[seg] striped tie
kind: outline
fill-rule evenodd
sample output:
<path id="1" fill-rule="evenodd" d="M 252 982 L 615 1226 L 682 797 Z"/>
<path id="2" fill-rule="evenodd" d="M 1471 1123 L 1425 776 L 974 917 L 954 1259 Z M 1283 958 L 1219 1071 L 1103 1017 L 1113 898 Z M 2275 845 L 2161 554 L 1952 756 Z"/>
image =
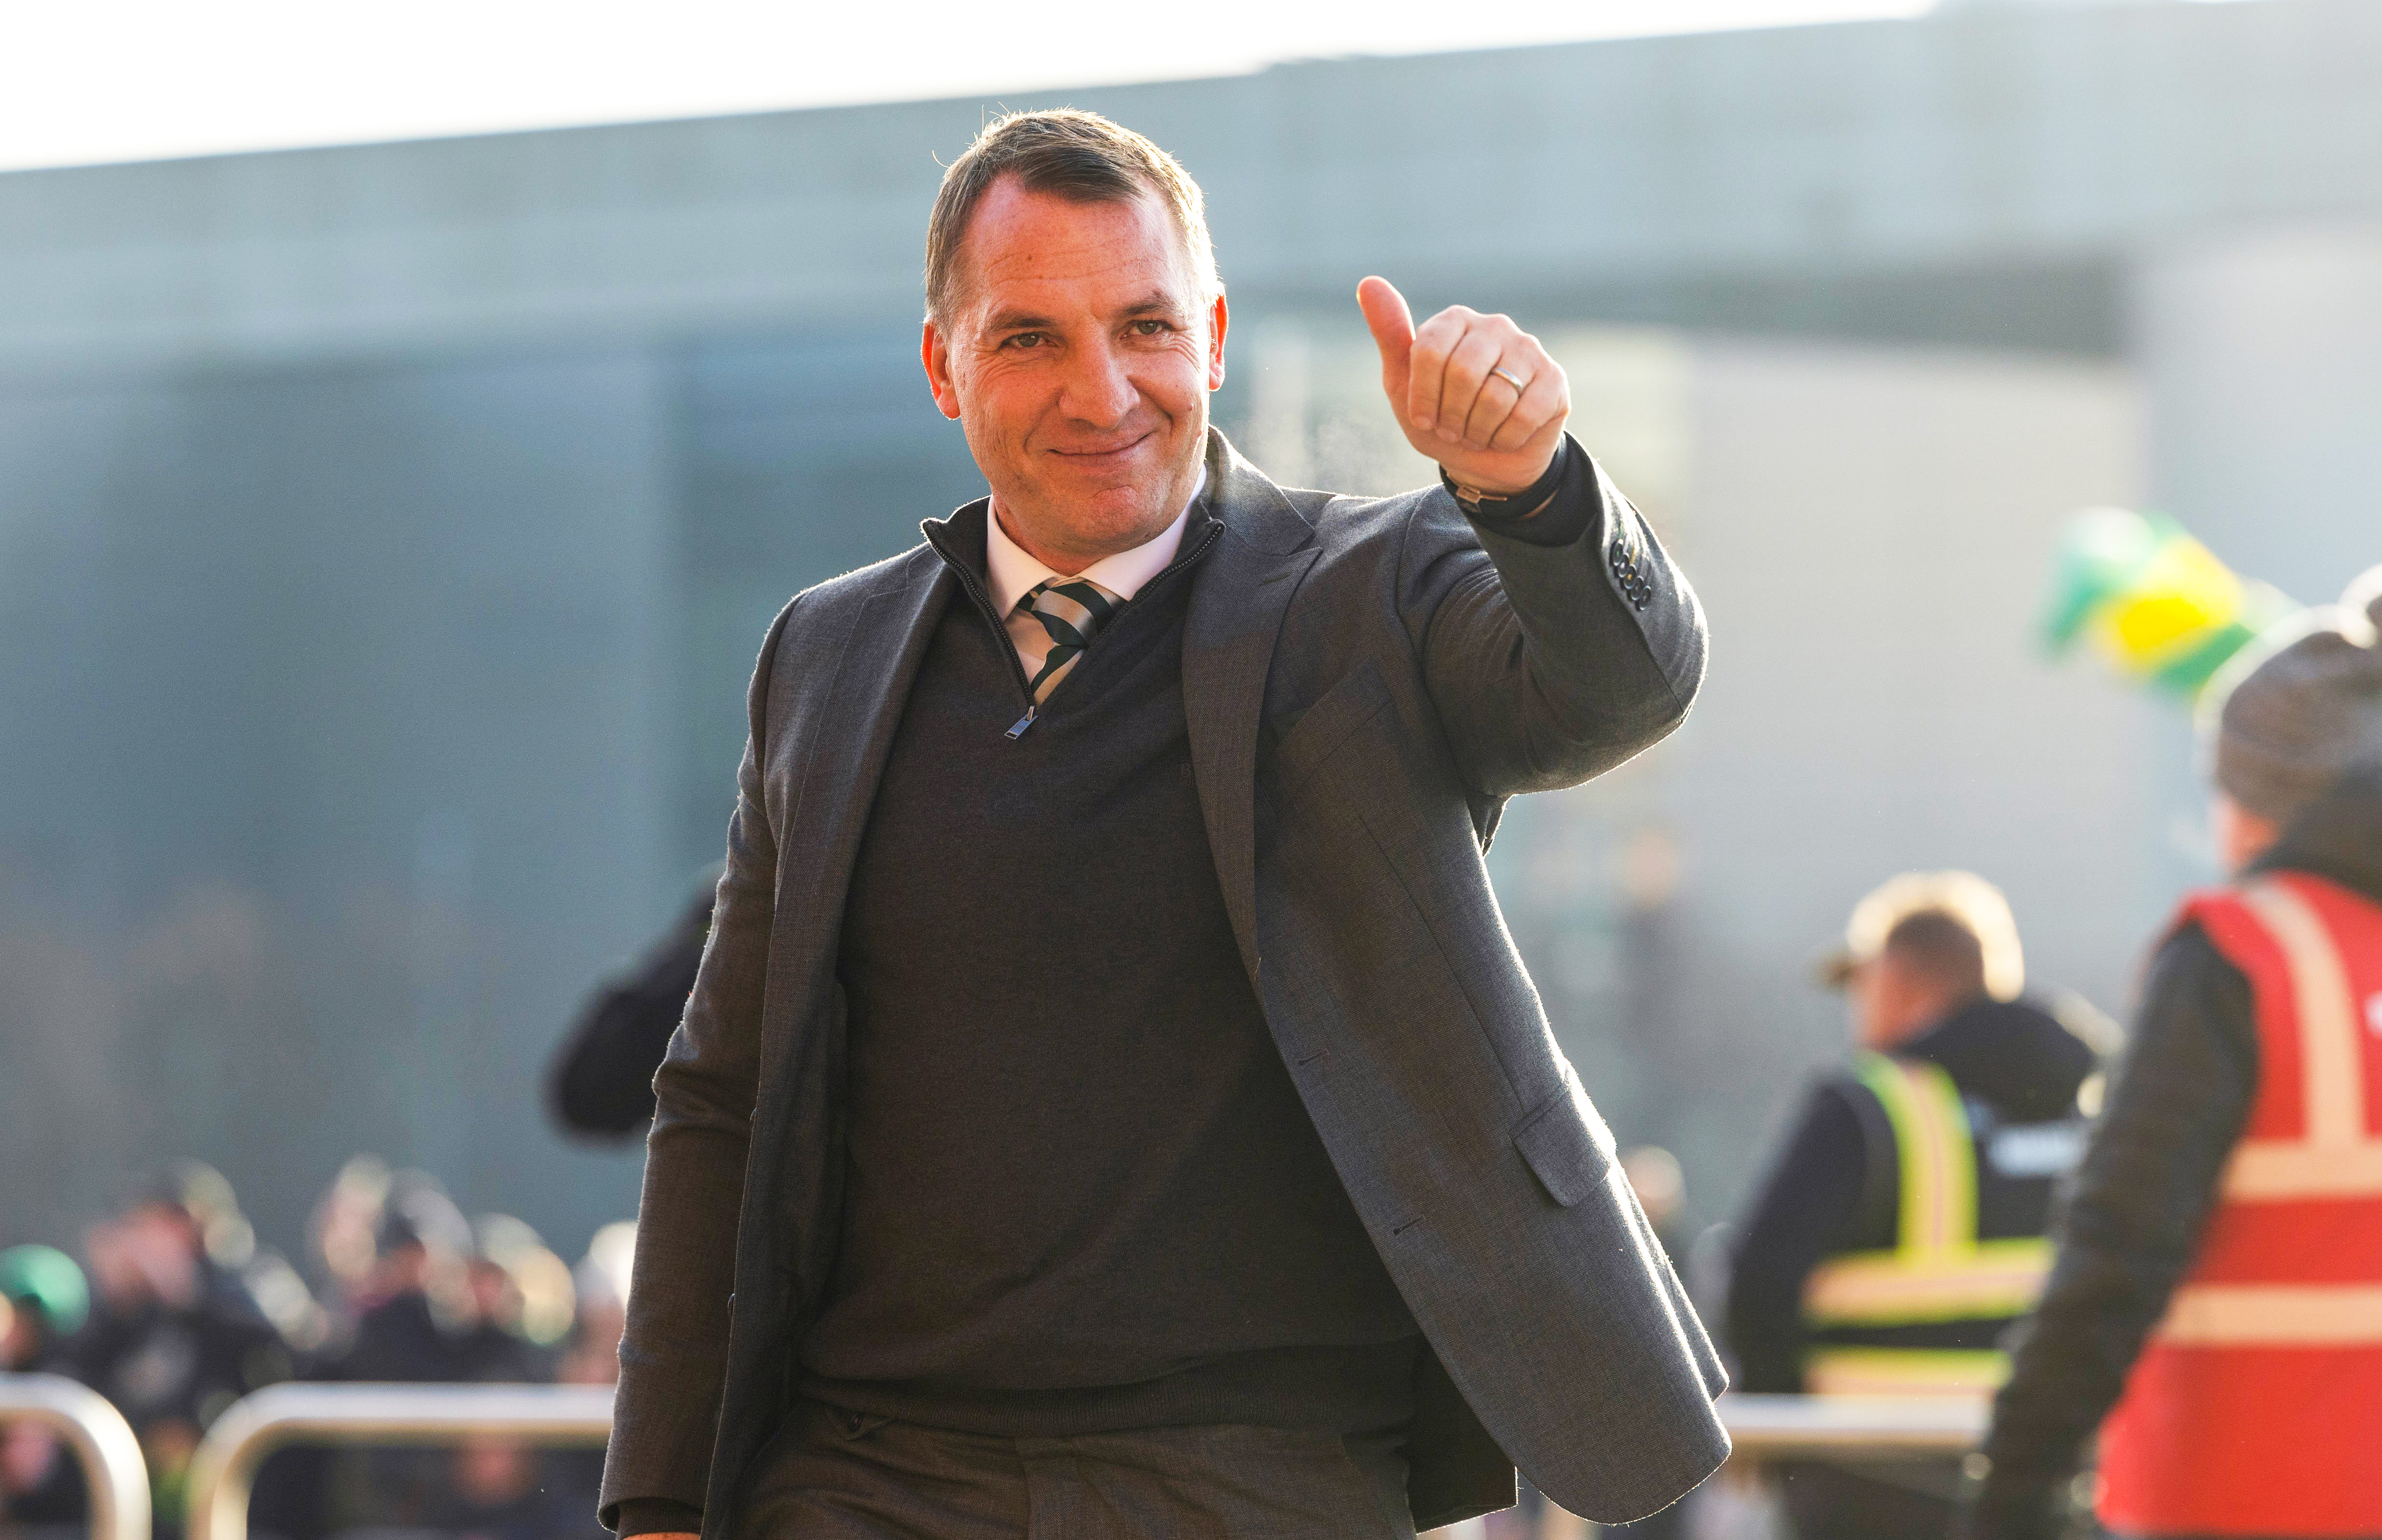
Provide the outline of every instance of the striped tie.
<path id="1" fill-rule="evenodd" d="M 1032 701 L 1038 708 L 1071 669 L 1097 632 L 1124 603 L 1119 595 L 1083 577 L 1045 581 L 1027 592 L 1018 602 L 1018 610 L 1032 616 L 1049 635 L 1051 646 L 1028 689 Z"/>

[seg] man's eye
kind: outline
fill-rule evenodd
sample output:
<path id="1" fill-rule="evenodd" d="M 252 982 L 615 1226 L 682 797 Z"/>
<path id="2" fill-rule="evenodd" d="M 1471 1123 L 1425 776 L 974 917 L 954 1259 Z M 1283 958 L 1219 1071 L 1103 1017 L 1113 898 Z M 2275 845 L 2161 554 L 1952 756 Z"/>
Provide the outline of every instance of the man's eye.
<path id="1" fill-rule="evenodd" d="M 1028 348 L 1038 347 L 1045 339 L 1044 334 L 1033 333 L 1014 334 L 1007 339 L 1007 346 L 1022 348 Z"/>
<path id="2" fill-rule="evenodd" d="M 1171 329 L 1164 321 L 1150 319 L 1146 319 L 1133 323 L 1129 328 L 1133 335 L 1143 336 L 1154 336 L 1161 335 Z"/>

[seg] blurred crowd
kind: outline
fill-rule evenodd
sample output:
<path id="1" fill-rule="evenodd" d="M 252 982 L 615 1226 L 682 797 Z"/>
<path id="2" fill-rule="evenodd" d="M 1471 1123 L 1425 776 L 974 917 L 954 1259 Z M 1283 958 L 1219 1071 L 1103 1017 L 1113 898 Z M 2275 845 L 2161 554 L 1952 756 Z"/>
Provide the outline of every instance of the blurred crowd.
<path id="1" fill-rule="evenodd" d="M 341 1169 L 311 1213 L 303 1257 L 294 1261 L 260 1245 L 225 1177 L 199 1162 L 178 1162 L 84 1233 L 81 1259 L 39 1244 L 0 1250 L 0 1372 L 62 1374 L 92 1387 L 116 1405 L 137 1434 L 149 1466 L 156 1534 L 166 1540 L 180 1534 L 191 1458 L 208 1426 L 243 1395 L 281 1381 L 610 1384 L 615 1377 L 634 1237 L 632 1224 L 606 1226 L 574 1268 L 522 1220 L 497 1213 L 469 1219 L 432 1178 L 360 1155 Z M 252 1530 L 281 1540 L 483 1537 L 486 1540 L 595 1540 L 601 1448 L 546 1450 L 491 1437 L 445 1450 L 287 1448 L 270 1457 L 256 1480 Z M 54 1434 L 28 1421 L 0 1425 L 0 1532 L 80 1531 L 88 1499 L 79 1464 Z"/>

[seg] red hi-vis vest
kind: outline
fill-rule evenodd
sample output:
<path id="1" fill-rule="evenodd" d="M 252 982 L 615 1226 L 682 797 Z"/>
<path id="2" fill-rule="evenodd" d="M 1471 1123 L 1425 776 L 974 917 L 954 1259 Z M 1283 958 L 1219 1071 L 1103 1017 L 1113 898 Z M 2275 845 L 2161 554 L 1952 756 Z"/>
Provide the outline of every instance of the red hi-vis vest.
<path id="1" fill-rule="evenodd" d="M 2111 1529 L 2144 1534 L 2362 1536 L 2382 1535 L 2382 905 L 2310 875 L 2284 873 L 2192 898 L 2182 911 L 2251 982 L 2259 1046 L 2260 1079 L 2243 1134 L 2229 1160 L 2199 1253 L 2102 1431 L 2100 1517 Z"/>

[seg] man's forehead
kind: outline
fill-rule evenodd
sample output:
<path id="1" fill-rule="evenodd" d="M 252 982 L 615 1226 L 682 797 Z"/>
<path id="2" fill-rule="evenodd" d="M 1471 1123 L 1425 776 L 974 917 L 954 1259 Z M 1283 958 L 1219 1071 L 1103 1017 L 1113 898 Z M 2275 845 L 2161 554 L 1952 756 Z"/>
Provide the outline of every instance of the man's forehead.
<path id="1" fill-rule="evenodd" d="M 1110 308 L 1140 303 L 1152 293 L 1187 299 L 1193 274 L 1183 239 L 1155 195 L 1146 192 L 1129 200 L 1080 202 L 1026 189 L 1013 177 L 1004 177 L 988 189 L 969 222 L 959 262 L 964 289 L 995 311 L 1019 304 L 1038 307 L 1065 300 Z"/>

